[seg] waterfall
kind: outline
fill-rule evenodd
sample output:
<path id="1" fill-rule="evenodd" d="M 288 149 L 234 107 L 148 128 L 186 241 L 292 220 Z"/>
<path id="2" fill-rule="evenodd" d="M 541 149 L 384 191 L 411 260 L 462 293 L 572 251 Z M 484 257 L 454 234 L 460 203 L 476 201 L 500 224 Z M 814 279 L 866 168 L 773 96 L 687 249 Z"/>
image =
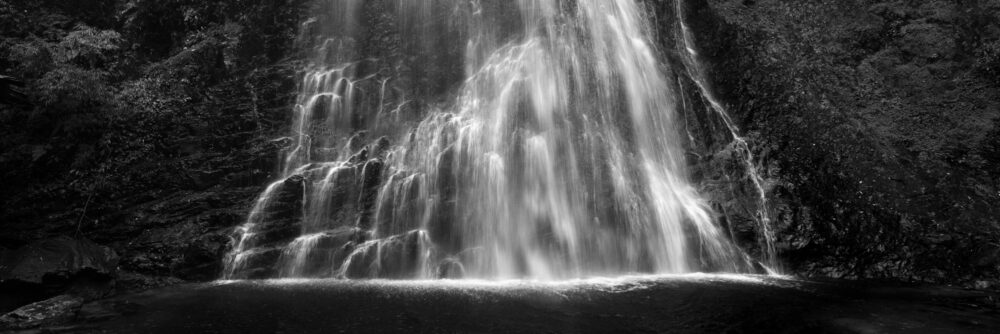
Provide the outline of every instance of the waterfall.
<path id="1" fill-rule="evenodd" d="M 763 179 L 757 167 L 754 155 L 746 139 L 740 135 L 740 131 L 722 104 L 711 89 L 696 46 L 694 36 L 687 23 L 683 6 L 684 0 L 675 0 L 676 7 L 677 21 L 680 28 L 679 39 L 682 43 L 682 57 L 687 76 L 693 80 L 709 108 L 713 112 L 721 119 L 732 138 L 731 146 L 741 158 L 741 163 L 745 166 L 747 177 L 755 190 L 757 208 L 754 216 L 759 232 L 759 246 L 762 250 L 762 262 L 769 273 L 776 274 L 777 262 L 775 258 L 774 232 L 771 226 L 771 215 Z"/>
<path id="2" fill-rule="evenodd" d="M 673 76 L 690 75 L 726 123 L 752 168 L 753 157 L 731 121 L 707 88 L 690 35 L 678 11 L 686 50 L 684 65 L 677 69 L 661 63 L 647 10 L 634 0 L 455 0 L 320 0 L 323 11 L 303 26 L 315 54 L 302 83 L 280 178 L 260 196 L 246 223 L 235 231 L 233 251 L 226 257 L 225 278 L 318 277 L 351 278 L 513 278 L 558 279 L 638 273 L 680 273 L 700 271 L 748 272 L 754 265 L 718 225 L 715 213 L 689 180 L 682 142 L 682 98 Z M 774 248 L 763 194 L 760 227 L 769 255 Z M 465 73 L 452 85 L 429 69 L 459 68 Z M 366 25 L 366 17 L 395 28 L 393 35 Z M 379 45 L 389 43 L 398 55 L 377 51 Z M 365 11 L 393 13 L 372 19 Z M 450 50 L 460 48 L 462 57 L 451 57 Z M 755 184 L 763 191 L 759 174 L 753 174 Z"/>

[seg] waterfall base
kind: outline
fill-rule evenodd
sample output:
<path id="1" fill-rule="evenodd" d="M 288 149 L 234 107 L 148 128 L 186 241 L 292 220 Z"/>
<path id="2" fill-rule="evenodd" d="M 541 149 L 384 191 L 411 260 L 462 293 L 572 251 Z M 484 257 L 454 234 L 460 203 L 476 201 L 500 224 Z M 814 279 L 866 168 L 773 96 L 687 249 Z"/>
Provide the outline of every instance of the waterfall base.
<path id="1" fill-rule="evenodd" d="M 932 332 L 979 333 L 1000 326 L 995 304 L 987 306 L 997 295 L 936 287 L 913 288 L 864 286 L 854 283 L 816 283 L 761 276 L 691 274 L 663 276 L 645 276 L 610 279 L 585 279 L 559 282 L 442 280 L 428 281 L 354 281 L 316 280 L 231 281 L 172 287 L 85 305 L 79 320 L 88 324 L 70 329 L 106 333 L 142 333 L 355 332 L 526 332 L 530 333 L 581 332 L 767 332 L 854 333 Z M 112 318 L 90 319 L 111 313 L 120 314 Z"/>

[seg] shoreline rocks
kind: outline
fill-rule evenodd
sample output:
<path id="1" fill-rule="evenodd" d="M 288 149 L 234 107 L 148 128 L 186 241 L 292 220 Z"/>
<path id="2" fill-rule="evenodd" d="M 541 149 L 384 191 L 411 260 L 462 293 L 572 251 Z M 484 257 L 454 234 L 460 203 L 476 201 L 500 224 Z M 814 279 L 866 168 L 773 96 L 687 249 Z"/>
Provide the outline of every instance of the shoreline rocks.
<path id="1" fill-rule="evenodd" d="M 11 308 L 68 292 L 85 299 L 95 299 L 105 297 L 113 293 L 119 257 L 112 249 L 94 243 L 88 240 L 63 236 L 46 239 L 29 244 L 19 249 L 6 253 L 0 261 L 0 294 L 4 299 L 13 302 L 0 304 L 0 311 L 7 311 Z"/>

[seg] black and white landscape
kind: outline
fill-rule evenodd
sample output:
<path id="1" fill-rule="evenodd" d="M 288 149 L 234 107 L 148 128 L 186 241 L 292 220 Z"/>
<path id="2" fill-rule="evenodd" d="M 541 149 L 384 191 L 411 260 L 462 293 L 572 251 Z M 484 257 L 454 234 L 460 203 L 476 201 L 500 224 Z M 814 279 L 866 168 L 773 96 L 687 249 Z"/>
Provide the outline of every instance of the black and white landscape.
<path id="1" fill-rule="evenodd" d="M 112 333 L 486 332 L 593 333 L 631 332 L 980 333 L 1000 329 L 1000 2 L 989 0 L 907 2 L 867 0 L 0 0 L 0 208 L 0 331 Z"/>

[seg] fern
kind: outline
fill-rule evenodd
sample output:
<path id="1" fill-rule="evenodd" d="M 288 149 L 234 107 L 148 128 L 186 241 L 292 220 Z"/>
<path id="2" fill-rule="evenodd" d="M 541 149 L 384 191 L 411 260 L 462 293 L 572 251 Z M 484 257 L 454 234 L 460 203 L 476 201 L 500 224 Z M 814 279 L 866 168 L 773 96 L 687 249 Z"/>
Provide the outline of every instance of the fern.
<path id="1" fill-rule="evenodd" d="M 118 49 L 122 39 L 120 34 L 114 31 L 106 30 L 99 30 L 83 25 L 78 25 L 75 30 L 67 34 L 58 44 L 56 50 L 57 60 L 66 63 L 75 63 L 95 67 L 100 63 L 108 60 L 111 54 Z"/>

